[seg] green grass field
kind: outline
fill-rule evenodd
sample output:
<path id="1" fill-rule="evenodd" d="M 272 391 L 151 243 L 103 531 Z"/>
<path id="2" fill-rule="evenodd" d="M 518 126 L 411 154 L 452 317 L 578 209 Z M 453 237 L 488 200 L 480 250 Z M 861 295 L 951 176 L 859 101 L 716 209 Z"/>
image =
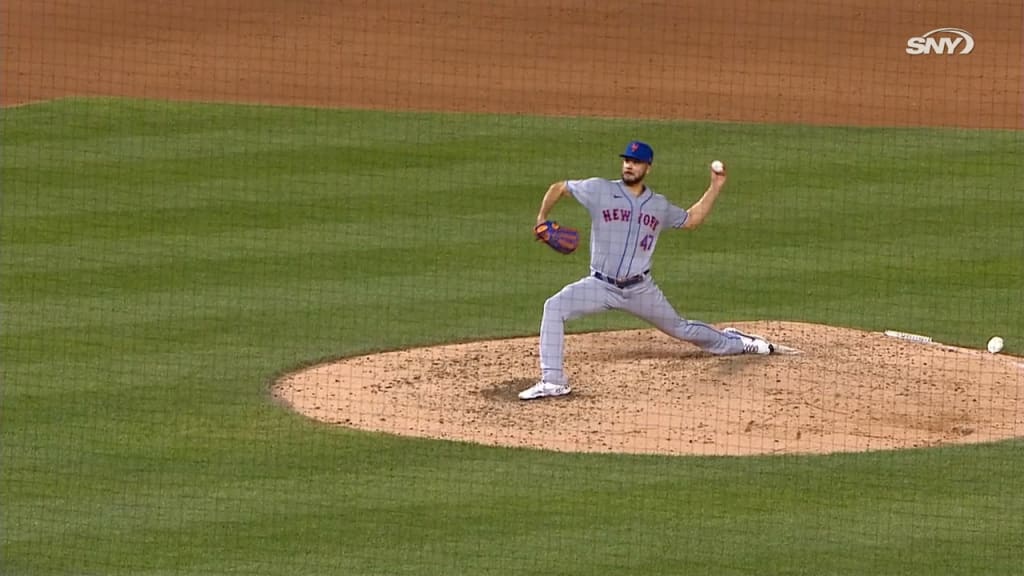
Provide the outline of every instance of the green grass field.
<path id="1" fill-rule="evenodd" d="M 2 260 L 1 573 L 13 575 L 149 575 L 814 574 L 1018 574 L 1024 572 L 1024 441 L 932 450 L 811 457 L 687 458 L 553 454 L 366 434 L 314 424 L 272 403 L 267 386 L 278 374 L 306 363 L 336 356 L 415 345 L 537 333 L 543 299 L 586 272 L 586 252 L 563 258 L 531 240 L 532 221 L 547 184 L 563 178 L 617 175 L 619 148 L 634 136 L 651 141 L 657 153 L 651 186 L 687 207 L 707 186 L 707 161 L 720 157 L 730 165 L 730 181 L 710 220 L 696 233 L 663 235 L 655 262 L 658 282 L 684 316 L 707 321 L 783 319 L 926 333 L 944 342 L 980 348 L 994 333 L 1006 337 L 1008 353 L 1024 354 L 1024 135 L 1018 132 L 797 127 L 366 112 L 71 99 L 3 111 Z M 572 331 L 642 326 L 617 312 L 572 323 Z M 585 226 L 585 210 L 566 201 L 554 213 L 561 221 Z"/>

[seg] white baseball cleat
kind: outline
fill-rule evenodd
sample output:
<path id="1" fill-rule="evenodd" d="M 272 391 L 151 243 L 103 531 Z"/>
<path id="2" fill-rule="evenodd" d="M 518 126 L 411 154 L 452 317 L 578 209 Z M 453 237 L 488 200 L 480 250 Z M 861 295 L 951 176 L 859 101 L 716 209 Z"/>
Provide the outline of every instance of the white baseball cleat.
<path id="1" fill-rule="evenodd" d="M 769 342 L 761 336 L 751 334 L 747 334 L 733 327 L 723 329 L 723 332 L 735 334 L 739 336 L 743 344 L 743 354 L 750 354 L 768 355 L 774 353 L 775 349 L 774 345 Z"/>
<path id="2" fill-rule="evenodd" d="M 570 393 L 571 389 L 569 386 L 550 383 L 542 380 L 529 388 L 517 394 L 521 400 L 528 400 L 546 397 L 564 396 Z"/>

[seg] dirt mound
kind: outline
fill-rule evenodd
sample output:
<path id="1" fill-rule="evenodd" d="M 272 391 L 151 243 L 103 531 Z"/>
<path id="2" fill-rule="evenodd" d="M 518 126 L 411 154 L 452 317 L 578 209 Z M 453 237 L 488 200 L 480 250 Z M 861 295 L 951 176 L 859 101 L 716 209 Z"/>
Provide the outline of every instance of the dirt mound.
<path id="1" fill-rule="evenodd" d="M 823 453 L 891 449 L 991 441 L 1024 435 L 1024 366 L 1022 359 L 961 348 L 908 342 L 877 333 L 790 322 L 734 324 L 801 351 L 798 355 L 714 357 L 653 330 L 631 330 L 566 336 L 567 366 L 574 389 L 571 396 L 522 403 L 515 393 L 532 384 L 538 371 L 537 337 L 431 347 L 349 358 L 309 368 L 283 378 L 273 387 L 274 396 L 312 419 L 366 430 L 504 446 L 541 448 L 562 451 L 726 455 L 774 453 Z"/>

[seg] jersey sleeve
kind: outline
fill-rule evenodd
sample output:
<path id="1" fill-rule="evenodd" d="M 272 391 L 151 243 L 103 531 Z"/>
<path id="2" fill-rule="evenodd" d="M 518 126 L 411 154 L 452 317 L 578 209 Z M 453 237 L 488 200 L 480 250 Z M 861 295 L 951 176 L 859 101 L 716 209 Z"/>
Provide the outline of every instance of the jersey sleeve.
<path id="1" fill-rule="evenodd" d="M 581 204 L 589 210 L 591 210 L 599 204 L 600 198 L 603 191 L 605 181 L 597 177 L 580 180 L 567 180 L 566 183 L 569 193 Z"/>
<path id="2" fill-rule="evenodd" d="M 675 228 L 682 228 L 685 224 L 689 215 L 686 210 L 673 204 L 669 203 L 666 210 L 667 221 L 670 227 Z"/>

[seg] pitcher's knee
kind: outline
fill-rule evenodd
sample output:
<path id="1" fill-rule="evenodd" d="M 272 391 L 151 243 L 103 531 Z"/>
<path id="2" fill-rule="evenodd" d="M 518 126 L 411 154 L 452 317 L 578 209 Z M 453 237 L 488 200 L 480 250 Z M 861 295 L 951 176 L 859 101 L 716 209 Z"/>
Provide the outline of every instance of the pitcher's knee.
<path id="1" fill-rule="evenodd" d="M 545 301 L 543 311 L 545 316 L 548 317 L 558 318 L 565 321 L 568 311 L 561 299 L 556 295 L 549 298 Z"/>

